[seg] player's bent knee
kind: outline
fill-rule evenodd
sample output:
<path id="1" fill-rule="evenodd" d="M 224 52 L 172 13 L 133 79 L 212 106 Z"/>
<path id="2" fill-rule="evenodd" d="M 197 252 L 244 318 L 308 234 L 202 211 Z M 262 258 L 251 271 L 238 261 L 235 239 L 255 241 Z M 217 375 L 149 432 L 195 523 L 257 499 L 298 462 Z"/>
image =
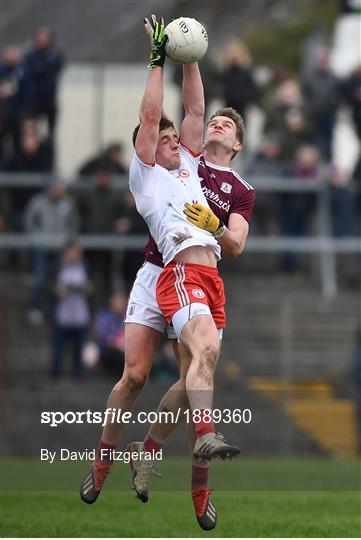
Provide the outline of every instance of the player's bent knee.
<path id="1" fill-rule="evenodd" d="M 129 372 L 125 375 L 124 379 L 124 383 L 127 389 L 130 393 L 138 392 L 141 391 L 146 384 L 147 382 L 147 378 L 148 378 L 146 373 L 136 372 Z"/>
<path id="2" fill-rule="evenodd" d="M 219 351 L 219 345 L 214 342 L 208 342 L 210 343 L 205 343 L 200 346 L 199 355 L 199 362 L 204 363 L 210 368 L 214 368 L 216 363 Z"/>
<path id="3" fill-rule="evenodd" d="M 197 372 L 204 375 L 207 374 L 210 376 L 214 372 L 218 356 L 218 348 L 216 344 L 208 343 L 210 344 L 205 343 L 200 346 L 195 353 L 192 360 L 192 364 L 194 364 Z"/>

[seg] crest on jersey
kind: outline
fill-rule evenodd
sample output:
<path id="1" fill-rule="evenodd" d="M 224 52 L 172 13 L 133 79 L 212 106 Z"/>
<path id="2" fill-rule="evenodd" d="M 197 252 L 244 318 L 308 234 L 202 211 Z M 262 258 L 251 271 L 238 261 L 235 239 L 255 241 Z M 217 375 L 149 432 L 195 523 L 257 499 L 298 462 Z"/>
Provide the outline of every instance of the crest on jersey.
<path id="1" fill-rule="evenodd" d="M 178 175 L 182 178 L 188 178 L 190 175 L 189 171 L 185 169 L 180 169 Z"/>
<path id="2" fill-rule="evenodd" d="M 232 185 L 228 183 L 224 182 L 223 182 L 220 188 L 224 193 L 230 193 L 232 189 Z"/>
<path id="3" fill-rule="evenodd" d="M 199 289 L 193 289 L 192 291 L 192 295 L 197 298 L 203 298 L 205 295 L 203 291 Z"/>

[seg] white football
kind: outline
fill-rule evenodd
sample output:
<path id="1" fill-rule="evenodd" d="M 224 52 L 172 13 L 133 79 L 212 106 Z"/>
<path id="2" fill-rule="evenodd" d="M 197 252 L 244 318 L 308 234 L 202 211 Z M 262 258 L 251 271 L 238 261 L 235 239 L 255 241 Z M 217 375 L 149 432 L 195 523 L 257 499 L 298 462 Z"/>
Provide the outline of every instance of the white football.
<path id="1" fill-rule="evenodd" d="M 206 53 L 208 46 L 208 36 L 204 27 L 194 18 L 180 17 L 170 22 L 165 29 L 165 33 L 168 37 L 165 49 L 168 57 L 176 63 L 187 64 L 200 60 Z"/>

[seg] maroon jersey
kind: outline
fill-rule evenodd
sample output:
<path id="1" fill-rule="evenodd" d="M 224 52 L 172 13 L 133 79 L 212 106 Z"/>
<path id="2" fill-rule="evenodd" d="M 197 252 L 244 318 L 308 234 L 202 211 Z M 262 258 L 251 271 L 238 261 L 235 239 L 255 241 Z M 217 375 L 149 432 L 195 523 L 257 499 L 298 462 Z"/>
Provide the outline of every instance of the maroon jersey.
<path id="1" fill-rule="evenodd" d="M 233 212 L 242 215 L 249 223 L 251 218 L 255 199 L 255 190 L 233 170 L 228 167 L 219 166 L 205 161 L 201 156 L 198 171 L 203 192 L 211 209 L 224 224 L 228 226 L 229 217 Z M 162 257 L 153 238 L 149 234 L 149 240 L 143 251 L 146 261 L 155 264 L 159 266 L 163 266 Z"/>

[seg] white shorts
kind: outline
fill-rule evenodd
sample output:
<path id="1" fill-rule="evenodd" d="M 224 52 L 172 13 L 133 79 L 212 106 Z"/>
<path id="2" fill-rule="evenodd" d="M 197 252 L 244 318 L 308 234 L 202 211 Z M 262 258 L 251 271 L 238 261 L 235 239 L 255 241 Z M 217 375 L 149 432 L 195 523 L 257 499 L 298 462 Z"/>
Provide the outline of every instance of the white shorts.
<path id="1" fill-rule="evenodd" d="M 129 297 L 125 320 L 124 323 L 135 323 L 150 327 L 163 334 L 166 328 L 169 339 L 177 339 L 172 327 L 168 326 L 165 318 L 159 308 L 156 298 L 156 286 L 158 278 L 163 268 L 146 261 L 139 270 L 135 280 Z"/>

